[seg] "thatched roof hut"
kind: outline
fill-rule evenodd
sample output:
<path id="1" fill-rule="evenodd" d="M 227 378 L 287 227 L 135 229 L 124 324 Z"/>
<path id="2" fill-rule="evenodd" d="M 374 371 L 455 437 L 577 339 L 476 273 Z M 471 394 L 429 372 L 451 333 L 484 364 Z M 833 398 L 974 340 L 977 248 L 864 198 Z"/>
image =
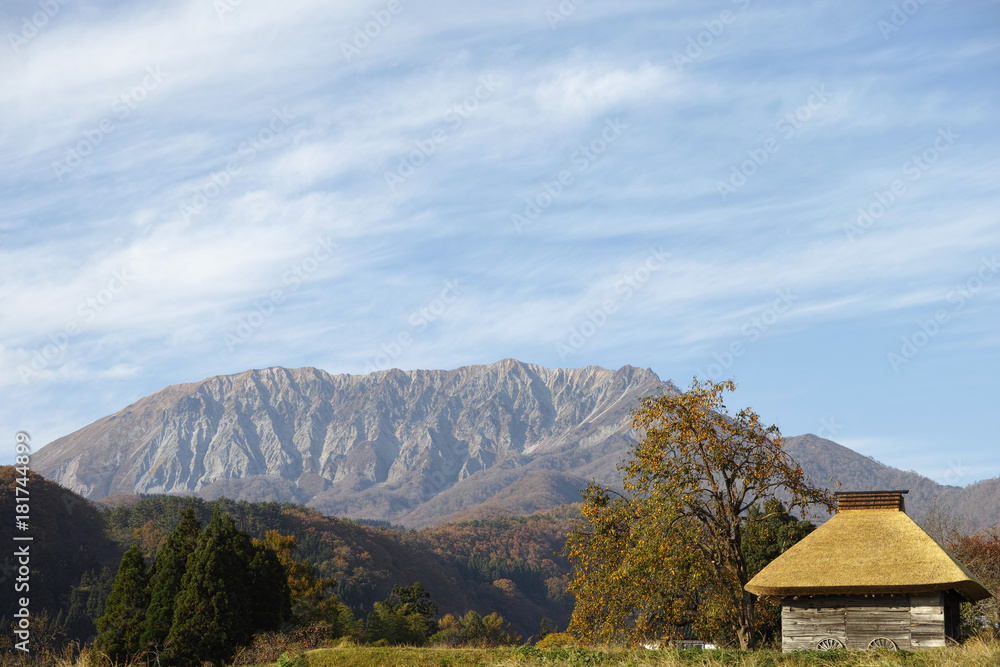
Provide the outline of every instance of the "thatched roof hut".
<path id="1" fill-rule="evenodd" d="M 838 513 L 767 566 L 745 586 L 748 591 L 759 596 L 782 600 L 783 641 L 784 649 L 834 647 L 838 644 L 864 649 L 877 638 L 904 649 L 944 645 L 945 637 L 958 637 L 958 603 L 988 598 L 992 594 L 968 571 L 904 513 L 903 491 L 838 493 Z"/>

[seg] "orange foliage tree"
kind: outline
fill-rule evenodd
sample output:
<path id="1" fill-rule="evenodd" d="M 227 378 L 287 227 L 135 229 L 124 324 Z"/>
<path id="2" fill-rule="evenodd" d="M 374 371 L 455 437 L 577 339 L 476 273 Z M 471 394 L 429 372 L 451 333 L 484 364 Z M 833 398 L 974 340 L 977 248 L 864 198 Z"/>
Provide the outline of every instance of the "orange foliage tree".
<path id="1" fill-rule="evenodd" d="M 349 608 L 338 599 L 335 593 L 338 584 L 335 579 L 317 575 L 313 566 L 306 562 L 297 560 L 292 556 L 297 547 L 297 539 L 291 535 L 284 535 L 276 530 L 268 530 L 265 535 L 264 544 L 276 553 L 279 561 L 287 573 L 287 581 L 290 592 L 293 621 L 298 624 L 325 623 L 330 627 L 330 635 L 336 637 L 354 633 L 356 629 L 355 622 Z"/>
<path id="2" fill-rule="evenodd" d="M 964 621 L 968 632 L 983 635 L 993 639 L 1000 639 L 1000 524 L 994 528 L 971 535 L 953 529 L 947 537 L 947 548 L 970 570 L 971 570 L 994 596 L 973 605 L 963 605 Z"/>
<path id="3" fill-rule="evenodd" d="M 749 407 L 732 416 L 726 413 L 722 392 L 736 390 L 734 381 L 702 383 L 695 378 L 689 392 L 644 397 L 633 414 L 633 428 L 645 435 L 632 449 L 630 459 L 621 464 L 625 496 L 592 484 L 584 493 L 583 524 L 568 536 L 567 549 L 573 568 L 570 588 L 577 597 L 570 629 L 588 643 L 638 643 L 653 639 L 676 637 L 687 623 L 697 628 L 699 617 L 724 615 L 742 648 L 751 648 L 755 642 L 756 599 L 743 588 L 751 576 L 743 547 L 748 522 L 772 520 L 772 512 L 748 513 L 754 505 L 762 506 L 780 490 L 787 496 L 786 510 L 818 504 L 832 509 L 832 499 L 826 491 L 810 486 L 803 472 L 784 450 L 779 428 L 765 425 Z"/>

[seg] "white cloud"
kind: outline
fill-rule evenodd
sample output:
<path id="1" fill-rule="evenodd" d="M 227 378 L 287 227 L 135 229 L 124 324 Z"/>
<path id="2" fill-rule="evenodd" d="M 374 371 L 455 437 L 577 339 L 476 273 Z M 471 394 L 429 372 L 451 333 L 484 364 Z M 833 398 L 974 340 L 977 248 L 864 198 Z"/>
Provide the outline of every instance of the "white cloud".
<path id="1" fill-rule="evenodd" d="M 646 62 L 630 71 L 622 68 L 611 69 L 607 67 L 561 64 L 538 85 L 535 95 L 541 112 L 577 119 L 586 119 L 653 98 L 666 98 L 673 92 L 674 76 L 661 67 Z"/>

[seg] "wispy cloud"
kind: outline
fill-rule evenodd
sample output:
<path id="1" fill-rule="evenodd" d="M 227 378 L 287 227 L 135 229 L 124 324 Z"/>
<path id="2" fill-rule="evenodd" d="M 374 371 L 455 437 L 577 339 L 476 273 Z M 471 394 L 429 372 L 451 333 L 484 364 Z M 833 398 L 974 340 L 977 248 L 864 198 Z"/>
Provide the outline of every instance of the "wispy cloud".
<path id="1" fill-rule="evenodd" d="M 281 5 L 181 3 L 67 3 L 28 39 L 21 34 L 38 5 L 20 0 L 4 6 L 0 36 L 0 251 L 5 318 L 0 319 L 0 384 L 12 398 L 0 410 L 0 426 L 35 429 L 35 441 L 51 439 L 168 384 L 252 367 L 319 365 L 332 372 L 362 372 L 385 343 L 407 333 L 413 340 L 391 362 L 404 367 L 447 367 L 514 356 L 551 366 L 632 363 L 683 380 L 733 343 L 784 289 L 797 299 L 731 369 L 764 403 L 793 382 L 818 405 L 835 401 L 851 387 L 761 364 L 779 339 L 789 357 L 815 359 L 834 330 L 855 341 L 842 364 L 889 394 L 916 399 L 931 383 L 884 373 L 884 354 L 1000 244 L 995 183 L 1000 176 L 996 123 L 997 11 L 990 5 L 929 4 L 886 39 L 877 24 L 888 10 L 880 5 L 770 7 L 740 0 L 690 6 L 638 0 L 583 5 L 552 23 L 559 4 L 516 3 L 486 8 L 459 3 L 409 4 L 379 24 L 377 4 L 296 0 Z M 975 350 L 982 368 L 999 360 L 993 313 L 1000 291 L 990 282 L 914 363 L 919 374 Z M 416 332 L 409 320 L 453 279 L 463 285 L 461 297 Z M 626 300 L 615 287 L 641 264 L 652 247 L 671 256 Z M 957 398 L 941 396 L 954 418 L 982 424 L 964 436 L 969 448 L 987 448 L 990 429 Z M 886 432 L 912 433 L 905 406 L 885 413 Z M 956 363 L 937 383 L 960 387 L 974 371 Z M 862 404 L 844 437 L 871 437 L 861 416 L 877 408 Z M 583 327 L 594 331 L 566 357 L 558 348 Z M 862 210 L 872 216 L 860 235 L 846 232 Z M 319 242 L 336 247 L 324 261 L 310 260 Z M 930 155 L 942 130 L 958 138 Z M 926 470 L 943 469 L 928 450 Z"/>

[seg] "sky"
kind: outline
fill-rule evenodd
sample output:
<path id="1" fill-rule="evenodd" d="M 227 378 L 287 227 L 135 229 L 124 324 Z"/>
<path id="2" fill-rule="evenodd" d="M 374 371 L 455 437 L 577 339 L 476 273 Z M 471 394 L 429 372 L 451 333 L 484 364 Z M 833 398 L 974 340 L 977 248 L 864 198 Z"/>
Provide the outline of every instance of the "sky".
<path id="1" fill-rule="evenodd" d="M 478 2 L 284 0 L 280 3 L 233 0 L 94 2 L 83 0 L 13 0 L 0 6 L 0 442 L 0 463 L 13 463 L 16 431 L 28 432 L 35 449 L 169 385 L 257 368 L 314 366 L 335 374 L 398 368 L 447 369 L 513 358 L 547 367 L 647 367 L 678 384 L 732 378 L 740 385 L 729 408 L 751 407 L 786 435 L 815 432 L 884 463 L 957 486 L 1000 475 L 996 422 L 1000 363 L 1000 4 L 985 1 L 815 2 L 590 0 Z"/>

